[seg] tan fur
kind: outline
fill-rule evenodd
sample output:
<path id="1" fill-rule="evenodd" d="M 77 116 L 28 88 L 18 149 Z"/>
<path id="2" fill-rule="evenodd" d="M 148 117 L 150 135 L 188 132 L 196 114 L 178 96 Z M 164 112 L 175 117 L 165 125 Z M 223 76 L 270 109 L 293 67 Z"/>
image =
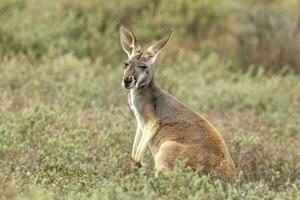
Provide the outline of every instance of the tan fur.
<path id="1" fill-rule="evenodd" d="M 148 146 L 153 156 L 155 162 L 156 174 L 163 170 L 171 171 L 173 169 L 175 160 L 182 157 L 187 159 L 186 165 L 195 170 L 202 167 L 201 175 L 212 172 L 225 180 L 229 180 L 235 173 L 235 166 L 230 156 L 225 143 L 218 131 L 203 117 L 178 101 L 172 96 L 155 85 L 153 76 L 154 72 L 153 64 L 158 54 L 169 38 L 169 36 L 159 41 L 146 50 L 141 51 L 140 47 L 135 52 L 133 44 L 137 44 L 135 38 L 131 32 L 122 26 L 120 32 L 122 37 L 129 37 L 122 44 L 123 49 L 129 55 L 128 66 L 124 71 L 124 80 L 128 77 L 133 77 L 134 80 L 139 80 L 144 77 L 142 84 L 133 86 L 130 86 L 129 101 L 130 106 L 134 113 L 137 120 L 137 129 L 132 152 L 132 159 L 135 164 L 140 166 L 143 155 L 147 146 Z M 147 67 L 148 74 L 138 68 L 141 63 Z M 131 47 L 132 51 L 128 51 L 129 47 L 123 45 L 127 45 Z M 132 42 L 127 44 L 126 41 Z"/>

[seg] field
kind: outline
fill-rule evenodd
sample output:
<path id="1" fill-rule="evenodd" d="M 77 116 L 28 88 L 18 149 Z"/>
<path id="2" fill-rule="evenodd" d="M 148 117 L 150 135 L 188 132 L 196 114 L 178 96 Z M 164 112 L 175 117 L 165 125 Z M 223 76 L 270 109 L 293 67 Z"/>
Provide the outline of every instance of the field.
<path id="1" fill-rule="evenodd" d="M 252 16 L 258 16 L 255 12 L 268 4 L 273 12 L 290 9 L 291 13 L 298 1 L 287 0 L 284 5 L 279 1 L 251 1 L 251 5 L 239 5 L 238 1 L 221 1 L 222 9 L 209 1 L 176 1 L 176 6 L 168 8 L 168 1 L 154 1 L 150 3 L 132 0 L 126 1 L 72 1 L 2 0 L 0 6 L 0 199 L 150 199 L 300 199 L 300 64 L 295 43 L 300 40 L 299 33 L 285 37 L 277 31 L 274 37 L 282 37 L 285 43 L 274 41 L 270 47 L 265 39 L 271 37 L 267 34 L 260 38 L 264 43 L 265 51 L 258 51 L 253 44 L 235 43 L 222 25 L 231 25 L 239 33 L 239 25 L 231 11 L 249 7 L 253 8 Z M 182 102 L 208 119 L 220 132 L 224 138 L 238 170 L 236 177 L 232 183 L 224 183 L 209 176 L 199 177 L 190 171 L 182 171 L 180 162 L 173 174 L 155 178 L 151 156 L 148 151 L 142 168 L 134 167 L 130 160 L 130 153 L 136 125 L 127 103 L 127 90 L 121 87 L 124 54 L 121 50 L 118 32 L 119 22 L 130 26 L 142 43 L 148 44 L 166 34 L 172 28 L 174 34 L 158 59 L 155 76 L 157 84 Z M 275 18 L 283 21 L 296 16 L 292 15 Z M 293 26 L 284 24 L 281 29 L 291 30 Z M 242 40 L 249 41 L 246 35 L 239 34 Z M 277 55 L 275 49 L 282 49 Z M 177 17 L 169 18 L 175 13 Z"/>

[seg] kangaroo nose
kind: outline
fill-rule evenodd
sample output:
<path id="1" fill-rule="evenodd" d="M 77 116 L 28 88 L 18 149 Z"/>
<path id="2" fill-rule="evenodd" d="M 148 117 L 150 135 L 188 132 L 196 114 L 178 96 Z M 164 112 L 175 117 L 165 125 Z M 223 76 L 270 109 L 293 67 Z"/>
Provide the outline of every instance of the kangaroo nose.
<path id="1" fill-rule="evenodd" d="M 131 83 L 133 81 L 133 77 L 131 76 L 127 77 L 124 78 L 124 83 L 127 85 Z"/>

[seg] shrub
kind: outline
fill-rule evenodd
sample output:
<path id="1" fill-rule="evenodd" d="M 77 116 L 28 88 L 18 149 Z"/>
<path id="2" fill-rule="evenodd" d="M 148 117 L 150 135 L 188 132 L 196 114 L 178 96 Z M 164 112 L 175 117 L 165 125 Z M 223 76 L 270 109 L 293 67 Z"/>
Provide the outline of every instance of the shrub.
<path id="1" fill-rule="evenodd" d="M 263 67 L 270 72 L 277 72 L 288 66 L 296 72 L 300 72 L 300 59 L 298 55 L 300 54 L 300 14 L 298 9 L 300 4 L 294 1 L 267 1 L 263 1 L 240 3 L 234 10 L 235 19 L 231 27 L 232 28 L 231 32 L 237 43 L 234 56 L 238 63 L 240 65 L 248 67 L 251 66 L 256 67 Z M 291 4 L 284 5 L 288 2 Z"/>

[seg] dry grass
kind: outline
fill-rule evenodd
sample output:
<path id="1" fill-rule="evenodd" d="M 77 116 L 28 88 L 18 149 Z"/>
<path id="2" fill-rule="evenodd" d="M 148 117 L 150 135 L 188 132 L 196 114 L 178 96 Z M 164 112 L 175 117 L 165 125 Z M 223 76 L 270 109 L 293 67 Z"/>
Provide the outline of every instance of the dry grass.
<path id="1" fill-rule="evenodd" d="M 132 0 L 126 1 L 71 1 L 3 0 L 0 4 L 0 193 L 0 199 L 187 199 L 295 199 L 300 196 L 299 134 L 300 130 L 300 77 L 289 70 L 282 70 L 287 63 L 296 71 L 299 66 L 295 38 L 284 32 L 294 30 L 294 23 L 285 23 L 286 19 L 295 17 L 284 15 L 291 12 L 278 13 L 278 19 L 258 14 L 263 2 L 254 0 L 242 6 L 250 6 L 254 9 L 241 20 L 251 29 L 242 29 L 235 20 L 238 13 L 231 9 L 241 6 L 239 1 L 218 1 L 219 5 L 210 1 L 176 1 L 172 7 L 167 0 L 148 2 Z M 238 169 L 238 174 L 232 183 L 226 184 L 209 176 L 199 177 L 192 172 L 184 172 L 178 167 L 172 175 L 154 178 L 153 161 L 148 151 L 143 169 L 136 169 L 129 160 L 135 125 L 134 118 L 128 109 L 126 91 L 120 87 L 122 72 L 122 59 L 117 28 L 120 22 L 131 24 L 140 41 L 145 42 L 158 38 L 171 29 L 177 30 L 160 56 L 156 72 L 157 83 L 181 101 L 204 116 L 215 125 L 224 137 Z M 275 13 L 279 10 L 295 8 L 293 0 L 281 2 L 274 0 L 270 9 Z M 275 26 L 263 32 L 262 40 L 257 40 L 257 31 L 263 28 L 260 20 L 270 22 Z M 235 37 L 227 35 L 225 27 L 235 26 Z M 244 44 L 236 45 L 236 38 L 243 37 Z M 248 37 L 248 32 L 254 31 L 254 36 Z M 267 73 L 279 70 L 278 74 Z M 222 47 L 229 51 L 219 51 Z M 253 16 L 255 23 L 250 20 Z"/>

